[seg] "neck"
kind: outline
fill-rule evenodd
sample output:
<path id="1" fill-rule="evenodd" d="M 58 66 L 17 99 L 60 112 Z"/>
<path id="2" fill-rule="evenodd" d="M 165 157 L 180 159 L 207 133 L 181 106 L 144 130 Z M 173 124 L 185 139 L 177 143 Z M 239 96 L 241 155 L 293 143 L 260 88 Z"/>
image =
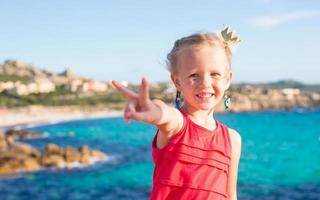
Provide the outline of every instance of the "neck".
<path id="1" fill-rule="evenodd" d="M 190 119 L 197 124 L 202 126 L 210 130 L 214 130 L 215 128 L 215 120 L 213 116 L 213 114 L 214 108 L 213 108 L 209 110 L 196 110 L 191 108 L 187 106 L 184 106 L 180 109 L 182 110 L 186 113 L 187 113 Z"/>

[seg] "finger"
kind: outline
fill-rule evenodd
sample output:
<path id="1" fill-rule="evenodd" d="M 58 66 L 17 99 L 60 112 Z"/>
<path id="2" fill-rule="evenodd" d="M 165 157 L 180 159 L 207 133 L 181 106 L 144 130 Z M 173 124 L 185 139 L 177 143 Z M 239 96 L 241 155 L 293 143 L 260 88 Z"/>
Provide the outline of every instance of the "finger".
<path id="1" fill-rule="evenodd" d="M 131 119 L 138 121 L 142 121 L 148 123 L 152 123 L 152 121 L 154 121 L 153 117 L 150 112 L 151 111 L 147 111 L 145 112 L 132 112 L 131 115 Z"/>
<path id="2" fill-rule="evenodd" d="M 145 114 L 141 112 L 132 112 L 131 114 L 131 118 L 137 121 L 146 121 L 147 120 Z"/>
<path id="3" fill-rule="evenodd" d="M 124 119 L 126 123 L 130 123 L 131 115 L 132 112 L 134 112 L 134 105 L 131 105 L 133 104 L 129 101 L 124 111 Z"/>
<path id="4" fill-rule="evenodd" d="M 124 113 L 124 117 L 126 118 L 130 118 L 131 117 L 131 113 L 135 112 L 136 111 L 135 108 L 135 104 L 133 102 L 129 101 L 125 109 Z"/>
<path id="5" fill-rule="evenodd" d="M 118 81 L 112 80 L 112 85 L 120 92 L 125 96 L 128 98 L 135 99 L 139 96 L 134 92 L 125 87 L 120 83 Z"/>
<path id="6" fill-rule="evenodd" d="M 144 102 L 148 100 L 149 98 L 149 87 L 147 82 L 145 78 L 143 78 L 141 82 L 140 96 L 139 94 L 140 100 L 142 100 Z"/>
<path id="7" fill-rule="evenodd" d="M 127 107 L 126 108 L 123 115 L 125 122 L 128 123 L 130 122 L 130 118 L 129 114 L 130 112 Z"/>
<path id="8" fill-rule="evenodd" d="M 126 124 L 130 123 L 130 118 L 128 117 L 124 117 L 125 122 Z"/>

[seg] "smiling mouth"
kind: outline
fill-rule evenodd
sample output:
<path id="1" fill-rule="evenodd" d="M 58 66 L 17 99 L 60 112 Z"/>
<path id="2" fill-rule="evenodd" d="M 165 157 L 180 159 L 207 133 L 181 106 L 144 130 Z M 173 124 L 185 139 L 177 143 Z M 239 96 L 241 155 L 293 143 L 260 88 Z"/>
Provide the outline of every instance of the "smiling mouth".
<path id="1" fill-rule="evenodd" d="M 214 93 L 200 93 L 196 95 L 198 98 L 202 99 L 206 99 L 210 98 L 214 96 Z"/>

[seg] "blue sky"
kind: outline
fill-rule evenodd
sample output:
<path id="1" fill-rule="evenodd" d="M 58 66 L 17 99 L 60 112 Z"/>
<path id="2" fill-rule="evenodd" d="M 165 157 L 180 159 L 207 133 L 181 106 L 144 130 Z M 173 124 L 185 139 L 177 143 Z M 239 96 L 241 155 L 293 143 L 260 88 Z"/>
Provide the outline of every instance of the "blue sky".
<path id="1" fill-rule="evenodd" d="M 87 1 L 75 0 L 64 1 L 32 0 L 1 0 L 0 5 L 0 22 L 1 26 L 0 37 L 0 62 L 9 59 L 18 59 L 55 72 L 60 72 L 69 66 L 78 74 L 100 80 L 108 80 L 113 79 L 137 82 L 144 76 L 151 82 L 158 81 L 169 81 L 169 74 L 165 67 L 165 59 L 175 40 L 180 37 L 201 31 L 210 31 L 215 32 L 223 28 L 223 24 L 229 24 L 241 36 L 242 42 L 235 53 L 233 62 L 234 82 L 262 82 L 275 81 L 281 79 L 294 79 L 307 83 L 320 83 L 320 0 L 259 0 L 225 1 L 221 0 L 175 1 L 164 0 L 160 1 L 142 0 L 131 1 L 127 0 L 108 1 L 96 0 Z"/>

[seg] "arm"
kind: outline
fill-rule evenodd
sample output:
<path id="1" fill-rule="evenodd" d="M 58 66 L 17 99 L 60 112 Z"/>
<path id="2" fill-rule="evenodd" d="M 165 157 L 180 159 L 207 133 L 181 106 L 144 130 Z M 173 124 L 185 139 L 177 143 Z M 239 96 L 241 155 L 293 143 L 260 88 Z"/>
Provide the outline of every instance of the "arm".
<path id="1" fill-rule="evenodd" d="M 113 86 L 125 96 L 128 100 L 127 106 L 124 111 L 124 117 L 127 123 L 132 119 L 148 123 L 154 125 L 158 127 L 159 131 L 157 139 L 157 147 L 160 148 L 164 147 L 169 141 L 171 137 L 181 129 L 183 125 L 183 116 L 178 110 L 167 105 L 161 100 L 152 100 L 149 98 L 148 85 L 145 79 L 142 79 L 141 88 L 139 94 L 137 94 L 123 86 L 117 81 L 112 81 Z"/>
<path id="2" fill-rule="evenodd" d="M 237 200 L 237 182 L 238 172 L 238 168 L 241 152 L 241 137 L 239 133 L 232 129 L 229 129 L 229 133 L 231 142 L 231 150 L 232 148 L 231 157 L 231 162 L 229 168 L 228 180 L 227 189 L 228 194 L 231 200 Z"/>
<path id="3" fill-rule="evenodd" d="M 159 130 L 157 138 L 157 147 L 160 149 L 166 146 L 172 137 L 182 128 L 183 124 L 183 117 L 179 110 L 176 109 L 165 104 L 163 101 L 159 100 L 154 100 L 155 105 L 157 105 L 161 112 L 161 119 L 157 125 L 155 126 L 157 126 Z"/>

